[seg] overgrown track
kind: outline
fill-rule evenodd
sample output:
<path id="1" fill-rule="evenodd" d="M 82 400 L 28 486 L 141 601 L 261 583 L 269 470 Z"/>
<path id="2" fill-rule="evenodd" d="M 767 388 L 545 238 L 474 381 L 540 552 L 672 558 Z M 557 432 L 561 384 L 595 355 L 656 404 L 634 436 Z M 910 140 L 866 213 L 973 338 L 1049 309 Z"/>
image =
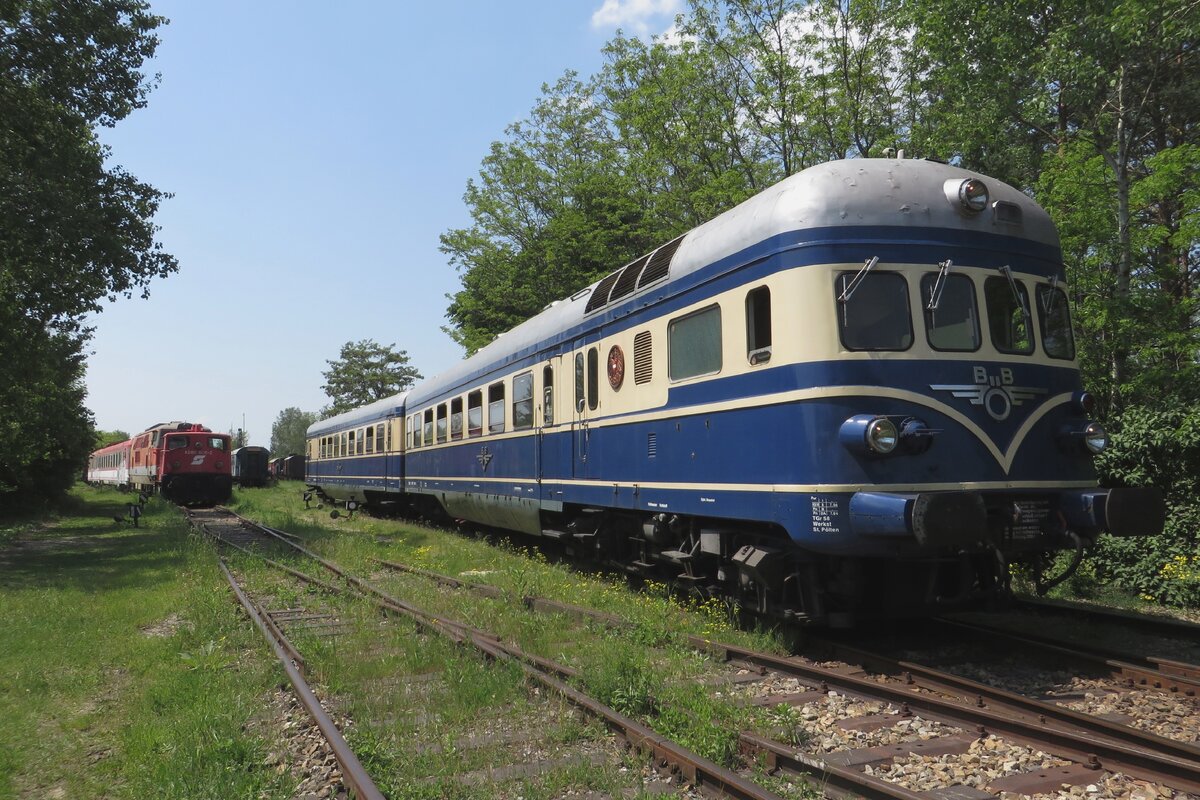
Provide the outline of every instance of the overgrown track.
<path id="1" fill-rule="evenodd" d="M 221 508 L 205 515 L 188 514 L 193 524 L 219 541 L 248 553 L 259 551 L 262 543 L 283 544 L 337 576 L 351 591 L 389 613 L 404 615 L 423 631 L 441 635 L 460 645 L 468 645 L 493 662 L 514 665 L 533 685 L 547 690 L 594 718 L 636 750 L 650 757 L 657 768 L 676 774 L 689 786 L 711 795 L 752 800 L 769 800 L 778 796 L 748 779 L 692 752 L 635 720 L 620 714 L 567 682 L 577 673 L 569 667 L 531 655 L 489 633 L 457 620 L 431 613 L 393 596 L 294 542 L 283 532 L 241 518 Z M 277 562 L 267 561 L 314 585 L 314 579 Z M 499 771 L 502 775 L 522 773 L 518 766 Z M 294 651 L 291 660 L 301 659 Z"/>
<path id="2" fill-rule="evenodd" d="M 798 658 L 787 658 L 689 637 L 691 645 L 724 661 L 744 666 L 750 674 L 739 682 L 743 691 L 755 683 L 763 689 L 751 692 L 754 704 L 794 706 L 811 715 L 812 709 L 833 704 L 833 696 L 852 700 L 844 717 L 830 721 L 843 731 L 880 732 L 919 720 L 936 725 L 936 736 L 880 736 L 881 743 L 819 755 L 801 752 L 794 746 L 745 732 L 741 739 L 744 752 L 764 759 L 775 768 L 816 775 L 840 790 L 868 796 L 896 796 L 896 784 L 883 781 L 878 776 L 904 777 L 899 761 L 968 756 L 985 741 L 990 752 L 1014 753 L 1011 745 L 1032 746 L 1050 755 L 1039 769 L 1027 769 L 977 784 L 989 793 L 1005 791 L 1029 794 L 1058 790 L 1065 785 L 1123 784 L 1131 779 L 1154 784 L 1154 792 L 1200 792 L 1200 749 L 1194 744 L 1175 740 L 974 681 L 935 668 L 829 643 L 820 643 L 845 663 L 829 665 Z M 628 624 L 613 615 L 542 598 L 526 597 L 523 604 L 536 611 L 567 614 L 611 626 Z M 448 587 L 470 589 L 490 598 L 503 596 L 497 589 L 390 562 L 379 562 L 384 566 L 435 580 Z M 1125 686 L 1128 691 L 1152 691 L 1151 685 Z M 875 670 L 876 676 L 867 676 L 863 669 Z M 935 787 L 918 784 L 923 791 Z"/>

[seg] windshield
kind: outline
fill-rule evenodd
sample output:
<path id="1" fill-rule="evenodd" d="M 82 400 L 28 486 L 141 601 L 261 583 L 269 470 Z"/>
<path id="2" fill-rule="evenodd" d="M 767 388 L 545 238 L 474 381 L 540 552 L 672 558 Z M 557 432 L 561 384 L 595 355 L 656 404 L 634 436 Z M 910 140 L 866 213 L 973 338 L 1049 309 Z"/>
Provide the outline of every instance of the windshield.
<path id="1" fill-rule="evenodd" d="M 939 273 L 929 273 L 922 277 L 921 286 L 927 336 L 930 346 L 937 350 L 950 351 L 974 351 L 980 347 L 980 335 L 974 285 L 970 278 L 963 275 L 947 275 L 934 309 L 929 308 Z"/>
<path id="2" fill-rule="evenodd" d="M 1066 295 L 1061 289 L 1048 285 L 1040 285 L 1036 290 L 1043 347 L 1051 358 L 1074 359 L 1075 351 L 1071 322 Z"/>
<path id="3" fill-rule="evenodd" d="M 984 290 L 988 319 L 988 324 L 993 344 L 997 350 L 1004 353 L 1027 354 L 1032 352 L 1034 345 L 1031 331 L 1028 324 L 1028 297 L 1023 284 L 1010 282 L 1006 277 L 996 276 L 987 278 L 984 285 Z"/>
<path id="4" fill-rule="evenodd" d="M 872 272 L 861 275 L 860 283 L 850 292 L 846 292 L 857 274 L 848 272 L 839 275 L 835 288 L 835 297 L 845 299 L 838 301 L 839 325 L 842 344 L 849 350 L 906 350 L 911 346 L 913 338 L 906 279 L 901 275 L 893 272 Z"/>

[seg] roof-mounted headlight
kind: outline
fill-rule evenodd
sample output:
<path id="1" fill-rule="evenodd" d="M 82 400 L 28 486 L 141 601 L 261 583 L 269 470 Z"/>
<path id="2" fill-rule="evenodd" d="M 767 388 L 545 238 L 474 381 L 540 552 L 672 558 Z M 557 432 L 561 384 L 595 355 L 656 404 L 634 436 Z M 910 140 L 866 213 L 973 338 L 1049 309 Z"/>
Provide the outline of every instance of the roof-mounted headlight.
<path id="1" fill-rule="evenodd" d="M 987 208 L 989 203 L 989 192 L 987 186 L 982 180 L 974 178 L 966 179 L 949 179 L 944 184 L 944 193 L 950 203 L 965 213 L 971 215 L 979 214 Z"/>

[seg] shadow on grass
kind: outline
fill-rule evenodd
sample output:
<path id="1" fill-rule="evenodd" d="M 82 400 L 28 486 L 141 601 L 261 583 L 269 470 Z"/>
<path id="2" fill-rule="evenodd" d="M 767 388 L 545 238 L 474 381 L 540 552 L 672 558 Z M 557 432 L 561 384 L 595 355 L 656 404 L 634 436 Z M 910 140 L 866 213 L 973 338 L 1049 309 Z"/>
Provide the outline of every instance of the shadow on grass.
<path id="1" fill-rule="evenodd" d="M 135 529 L 126 521 L 118 522 L 113 518 L 127 514 L 127 505 L 108 501 L 82 500 L 65 506 L 57 524 L 27 531 L 0 549 L 0 585 L 7 589 L 24 589 L 48 587 L 101 591 L 130 588 L 144 588 L 172 578 L 169 568 L 183 565 L 182 531 L 172 525 L 167 514 L 154 514 L 155 526 Z"/>

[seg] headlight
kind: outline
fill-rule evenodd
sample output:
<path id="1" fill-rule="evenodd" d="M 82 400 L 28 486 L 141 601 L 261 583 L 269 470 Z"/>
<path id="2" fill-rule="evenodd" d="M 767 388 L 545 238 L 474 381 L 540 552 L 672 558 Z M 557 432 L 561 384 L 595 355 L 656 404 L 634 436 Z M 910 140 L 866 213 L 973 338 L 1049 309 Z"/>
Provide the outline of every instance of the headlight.
<path id="1" fill-rule="evenodd" d="M 967 179 L 949 179 L 944 184 L 944 193 L 948 200 L 966 213 L 972 215 L 979 214 L 987 208 L 989 201 L 989 192 L 985 183 L 977 178 Z"/>
<path id="2" fill-rule="evenodd" d="M 1102 452 L 1106 449 L 1108 442 L 1107 433 L 1099 423 L 1092 422 L 1087 425 L 1084 431 L 1084 442 L 1088 450 L 1094 454 L 1098 454 Z"/>
<path id="3" fill-rule="evenodd" d="M 896 427 L 888 418 L 880 417 L 871 421 L 866 427 L 866 444 L 874 453 L 885 454 L 891 453 L 895 449 L 898 442 L 898 435 Z"/>

